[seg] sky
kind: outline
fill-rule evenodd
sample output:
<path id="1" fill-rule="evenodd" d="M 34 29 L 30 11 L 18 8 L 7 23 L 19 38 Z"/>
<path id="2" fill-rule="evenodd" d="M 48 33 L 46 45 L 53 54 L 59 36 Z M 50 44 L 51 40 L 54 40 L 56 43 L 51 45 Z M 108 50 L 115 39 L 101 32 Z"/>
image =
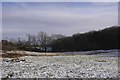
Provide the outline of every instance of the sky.
<path id="1" fill-rule="evenodd" d="M 62 34 L 68 36 L 70 36 L 77 33 L 82 33 L 87 32 L 92 30 L 96 30 L 103 29 L 107 27 L 110 27 L 118 24 L 118 7 L 117 2 L 3 2 L 2 5 L 2 34 L 3 40 L 5 37 L 12 38 L 19 38 L 17 37 L 25 38 L 27 33 L 32 34 L 36 34 L 41 31 L 48 33 L 49 35 L 54 34 Z"/>
<path id="2" fill-rule="evenodd" d="M 119 0 L 0 0 L 3 2 L 119 2 Z"/>

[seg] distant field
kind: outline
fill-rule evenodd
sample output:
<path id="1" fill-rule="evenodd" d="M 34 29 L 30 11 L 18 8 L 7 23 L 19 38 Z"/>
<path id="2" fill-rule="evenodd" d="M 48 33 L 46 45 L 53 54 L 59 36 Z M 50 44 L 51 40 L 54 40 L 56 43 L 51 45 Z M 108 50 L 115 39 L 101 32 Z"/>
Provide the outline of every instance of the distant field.
<path id="1" fill-rule="evenodd" d="M 27 56 L 68 56 L 81 55 L 79 54 L 72 54 L 58 53 L 36 53 L 38 54 L 34 53 L 31 52 L 30 54 L 26 53 L 6 53 L 0 54 L 1 58 L 17 58 Z"/>
<path id="2" fill-rule="evenodd" d="M 0 57 L 5 58 L 14 58 L 26 56 L 68 56 L 81 55 L 93 55 L 106 56 L 113 56 L 111 57 L 115 56 L 113 57 L 118 57 L 118 52 L 119 54 L 118 50 L 105 50 L 107 51 L 103 50 L 97 50 L 95 51 L 88 51 L 74 52 L 61 52 L 47 53 L 49 52 L 43 53 L 44 52 L 40 53 L 42 52 L 36 52 L 22 51 L 9 51 L 5 53 L 1 53 L 0 56 Z"/>

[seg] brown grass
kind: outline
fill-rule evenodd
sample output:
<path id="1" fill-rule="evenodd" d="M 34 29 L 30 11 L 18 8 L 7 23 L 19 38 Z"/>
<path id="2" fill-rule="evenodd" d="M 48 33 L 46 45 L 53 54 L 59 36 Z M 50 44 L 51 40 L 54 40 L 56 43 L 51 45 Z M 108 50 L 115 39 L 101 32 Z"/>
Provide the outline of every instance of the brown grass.
<path id="1" fill-rule="evenodd" d="M 16 58 L 26 56 L 70 56 L 79 55 L 77 54 L 70 54 L 58 53 L 54 53 L 50 54 L 52 53 L 42 54 L 37 55 L 35 54 L 29 54 L 23 53 L 25 54 L 17 53 L 3 53 L 5 54 L 1 54 L 0 57 L 5 58 Z"/>
<path id="2" fill-rule="evenodd" d="M 26 56 L 26 54 L 22 54 L 14 53 L 5 53 L 0 55 L 2 58 L 16 58 Z"/>

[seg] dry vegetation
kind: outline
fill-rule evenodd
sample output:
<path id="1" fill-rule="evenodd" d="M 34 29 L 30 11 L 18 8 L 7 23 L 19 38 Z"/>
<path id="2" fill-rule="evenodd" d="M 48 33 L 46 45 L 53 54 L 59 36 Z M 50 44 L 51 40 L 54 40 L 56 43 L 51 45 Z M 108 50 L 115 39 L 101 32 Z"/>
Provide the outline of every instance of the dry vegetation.
<path id="1" fill-rule="evenodd" d="M 5 58 L 17 58 L 27 56 L 69 56 L 80 55 L 78 54 L 71 54 L 57 53 L 42 53 L 38 54 L 40 53 L 36 54 L 32 54 L 20 53 L 2 53 L 4 54 L 0 54 L 0 57 Z"/>
<path id="2" fill-rule="evenodd" d="M 0 55 L 2 56 L 0 57 L 5 58 L 16 58 L 20 57 L 27 56 L 26 54 L 22 54 L 14 53 L 5 53 Z"/>

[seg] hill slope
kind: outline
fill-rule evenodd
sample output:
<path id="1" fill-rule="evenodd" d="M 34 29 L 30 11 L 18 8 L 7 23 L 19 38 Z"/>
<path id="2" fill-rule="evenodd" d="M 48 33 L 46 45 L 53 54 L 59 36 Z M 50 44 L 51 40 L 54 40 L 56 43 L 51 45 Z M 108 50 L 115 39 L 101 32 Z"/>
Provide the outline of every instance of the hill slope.
<path id="1" fill-rule="evenodd" d="M 62 38 L 60 39 L 54 40 L 51 44 L 53 51 L 75 51 L 90 50 L 105 49 L 116 49 L 120 48 L 119 45 L 120 26 L 111 26 L 113 27 L 106 28 L 102 30 L 94 31 L 87 32 L 82 34 L 74 34 L 73 36 L 69 37 Z"/>

